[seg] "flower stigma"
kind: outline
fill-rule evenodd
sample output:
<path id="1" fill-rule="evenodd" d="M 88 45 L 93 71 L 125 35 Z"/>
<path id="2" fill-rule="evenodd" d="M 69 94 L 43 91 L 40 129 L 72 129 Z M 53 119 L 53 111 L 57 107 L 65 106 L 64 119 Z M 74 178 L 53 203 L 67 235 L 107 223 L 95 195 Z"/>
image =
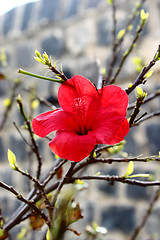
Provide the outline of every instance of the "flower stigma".
<path id="1" fill-rule="evenodd" d="M 79 135 L 85 135 L 89 132 L 88 131 L 85 126 L 85 113 L 86 109 L 85 105 L 85 101 L 80 98 L 75 98 L 73 104 L 73 111 L 75 115 L 75 118 L 79 125 L 79 129 L 77 133 Z"/>

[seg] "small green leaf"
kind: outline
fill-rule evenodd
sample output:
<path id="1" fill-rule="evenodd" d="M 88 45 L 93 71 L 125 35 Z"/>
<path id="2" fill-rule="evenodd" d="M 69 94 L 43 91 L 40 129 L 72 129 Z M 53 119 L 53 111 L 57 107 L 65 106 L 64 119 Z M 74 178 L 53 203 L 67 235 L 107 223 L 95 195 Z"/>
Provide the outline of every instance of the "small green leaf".
<path id="1" fill-rule="evenodd" d="M 129 178 L 135 178 L 139 177 L 148 178 L 152 175 L 149 174 L 133 174 L 135 175 L 126 176 Z"/>
<path id="2" fill-rule="evenodd" d="M 34 57 L 35 60 L 43 64 L 44 64 L 44 60 L 37 57 Z"/>
<path id="3" fill-rule="evenodd" d="M 94 158 L 96 158 L 96 152 L 94 150 L 93 157 Z"/>
<path id="4" fill-rule="evenodd" d="M 125 175 L 123 176 L 127 177 L 133 173 L 134 169 L 133 161 L 130 161 L 128 165 L 128 167 Z"/>
<path id="5" fill-rule="evenodd" d="M 5 107 L 8 107 L 6 108 L 10 107 L 11 103 L 11 99 L 9 98 L 5 98 L 7 99 L 4 99 L 3 103 Z"/>
<path id="6" fill-rule="evenodd" d="M 110 6 L 113 2 L 113 0 L 107 0 L 108 4 L 110 4 Z"/>
<path id="7" fill-rule="evenodd" d="M 81 185 L 85 183 L 81 180 L 77 179 L 75 182 L 77 184 L 81 184 Z"/>
<path id="8" fill-rule="evenodd" d="M 139 8 L 140 8 L 141 4 L 140 2 L 136 2 L 136 7 Z"/>
<path id="9" fill-rule="evenodd" d="M 133 29 L 133 25 L 129 25 L 127 29 L 129 30 L 127 31 L 131 31 Z"/>
<path id="10" fill-rule="evenodd" d="M 46 236 L 46 240 L 51 240 L 52 238 L 51 237 L 51 233 L 49 228 L 48 228 Z"/>
<path id="11" fill-rule="evenodd" d="M 42 59 L 40 52 L 37 50 L 35 50 L 35 53 L 38 58 Z"/>
<path id="12" fill-rule="evenodd" d="M 126 29 L 122 29 L 118 32 L 117 37 L 117 39 L 120 40 L 124 35 L 126 31 L 124 30 Z"/>
<path id="13" fill-rule="evenodd" d="M 144 77 L 144 78 L 148 78 L 152 76 L 153 71 L 151 71 L 147 73 Z"/>
<path id="14" fill-rule="evenodd" d="M 149 15 L 149 13 L 145 13 L 144 9 L 142 9 L 140 15 L 142 21 L 146 21 L 148 19 Z"/>
<path id="15" fill-rule="evenodd" d="M 102 173 L 98 172 L 94 175 L 97 176 L 98 176 Z"/>
<path id="16" fill-rule="evenodd" d="M 61 63 L 61 73 L 63 73 L 63 65 Z"/>
<path id="17" fill-rule="evenodd" d="M 59 156 L 55 154 L 55 159 L 59 159 L 60 157 Z"/>
<path id="18" fill-rule="evenodd" d="M 48 56 L 46 52 L 44 52 L 43 55 L 44 61 L 45 59 L 48 63 L 49 61 L 49 60 Z"/>
<path id="19" fill-rule="evenodd" d="M 32 109 L 36 109 L 39 105 L 39 101 L 36 99 L 32 101 L 31 106 Z"/>
<path id="20" fill-rule="evenodd" d="M 102 76 L 106 76 L 106 68 L 102 68 L 101 71 Z"/>
<path id="21" fill-rule="evenodd" d="M 160 52 L 158 51 L 154 59 L 156 60 L 154 61 L 159 61 L 160 59 Z"/>
<path id="22" fill-rule="evenodd" d="M 142 97 L 143 97 L 144 92 L 143 91 L 141 87 L 137 86 L 136 89 L 136 96 L 137 98 Z"/>
<path id="23" fill-rule="evenodd" d="M 9 149 L 8 150 L 8 159 L 9 163 L 13 170 L 17 169 L 16 168 L 16 157 L 14 153 Z"/>
<path id="24" fill-rule="evenodd" d="M 142 59 L 140 57 L 136 56 L 134 57 L 133 58 L 133 63 L 136 64 L 141 64 L 142 63 Z"/>
<path id="25" fill-rule="evenodd" d="M 19 233 L 18 232 L 17 238 L 20 239 L 24 239 L 25 234 L 26 236 L 27 229 L 23 227 Z"/>

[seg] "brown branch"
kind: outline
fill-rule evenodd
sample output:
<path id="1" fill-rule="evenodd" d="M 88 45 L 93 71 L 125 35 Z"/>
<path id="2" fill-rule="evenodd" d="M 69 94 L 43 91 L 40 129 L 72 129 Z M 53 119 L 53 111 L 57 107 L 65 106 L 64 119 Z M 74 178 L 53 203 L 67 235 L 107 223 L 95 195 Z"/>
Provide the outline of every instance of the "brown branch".
<path id="1" fill-rule="evenodd" d="M 65 81 L 69 80 L 68 79 L 64 74 L 65 73 L 61 72 L 56 68 L 52 65 L 48 68 L 62 79 Z"/>
<path id="2" fill-rule="evenodd" d="M 138 97 L 137 98 L 136 103 L 134 109 L 134 110 L 130 117 L 129 122 L 129 127 L 132 128 L 130 127 L 134 126 L 135 119 L 139 113 L 140 112 L 140 108 L 144 101 L 145 95 L 143 95 Z"/>
<path id="3" fill-rule="evenodd" d="M 25 114 L 22 102 L 23 101 L 19 98 L 17 98 L 17 102 L 19 106 L 19 110 L 27 126 L 27 129 L 29 133 L 32 144 L 32 149 L 36 156 L 38 161 L 37 177 L 38 180 L 40 177 L 41 172 L 42 160 L 41 155 L 39 153 L 39 149 L 37 144 L 34 138 L 34 137 L 30 121 L 26 116 L 26 114 Z"/>
<path id="4" fill-rule="evenodd" d="M 102 163 L 106 164 L 107 162 L 107 164 L 118 163 L 123 163 L 127 162 L 126 163 L 131 161 L 136 162 L 141 162 L 158 161 L 159 163 L 160 159 L 160 156 L 150 156 L 148 157 L 141 158 L 139 157 L 120 158 L 104 158 L 106 159 L 101 158 L 97 158 L 87 159 L 81 162 L 74 168 L 73 173 L 74 174 L 85 167 L 92 164 L 97 164 Z"/>
<path id="5" fill-rule="evenodd" d="M 68 161 L 66 159 L 62 159 L 58 165 L 57 164 L 57 168 L 56 166 L 52 171 L 51 170 L 49 174 L 45 179 L 43 183 L 44 188 L 47 184 L 54 176 L 58 170 L 59 169 Z"/>
<path id="6" fill-rule="evenodd" d="M 158 111 L 148 114 L 144 117 L 135 123 L 134 126 L 137 126 L 143 122 L 153 117 L 160 116 L 160 111 Z"/>
<path id="7" fill-rule="evenodd" d="M 112 84 L 114 83 L 117 77 L 121 71 L 122 70 L 122 66 L 123 66 L 127 58 L 132 51 L 135 46 L 135 44 L 139 38 L 140 35 L 145 25 L 145 21 L 142 21 L 136 32 L 135 36 L 129 48 L 124 54 L 122 57 L 121 61 L 120 62 L 117 70 L 112 78 L 109 83 Z"/>
<path id="8" fill-rule="evenodd" d="M 73 177 L 70 179 L 71 183 L 75 182 L 77 180 L 102 180 L 110 182 L 112 184 L 114 184 L 114 182 L 119 182 L 127 184 L 140 186 L 144 187 L 153 186 L 160 186 L 160 181 L 155 181 L 151 182 L 147 181 L 140 181 L 135 179 L 131 179 L 117 176 L 111 176 L 107 175 L 105 176 L 102 175 L 98 176 L 87 176 L 77 177 Z"/>
<path id="9" fill-rule="evenodd" d="M 4 225 L 4 229 L 6 229 L 8 231 L 13 228 L 13 227 L 21 222 L 21 220 L 26 214 L 30 209 L 31 208 L 27 205 L 23 203 L 17 208 L 17 209 L 7 222 Z M 31 201 L 36 202 L 40 200 L 41 198 L 41 194 L 38 194 L 36 189 L 35 188 L 31 190 L 27 197 L 28 200 L 33 200 Z M 55 182 L 57 183 L 52 184 L 52 186 L 51 186 L 46 189 L 45 190 L 45 194 L 47 194 L 53 191 L 58 187 L 59 181 Z M 61 167 L 60 160 L 57 160 L 52 168 L 54 172 L 54 169 L 58 169 L 57 170 Z M 47 178 L 48 174 L 47 174 L 42 181 L 43 183 L 46 178 Z M 52 172 L 52 170 L 48 171 L 51 172 Z"/>
<path id="10" fill-rule="evenodd" d="M 74 175 L 72 174 L 73 170 L 74 166 L 75 168 L 76 162 L 71 162 L 71 165 L 69 169 L 65 175 L 59 183 L 58 187 L 56 191 L 53 199 L 52 202 L 53 207 L 55 207 L 56 202 L 59 194 L 64 184 L 68 182 L 70 178 L 71 175 Z"/>
<path id="11" fill-rule="evenodd" d="M 143 104 L 145 104 L 157 97 L 160 96 L 160 90 L 158 90 L 158 91 L 152 94 L 149 94 L 144 100 Z M 135 107 L 135 103 L 131 103 L 131 105 L 130 103 L 127 109 L 127 111 L 128 111 L 134 108 Z"/>
<path id="12" fill-rule="evenodd" d="M 3 115 L 2 118 L 0 125 L 0 131 L 2 130 L 5 124 L 8 117 L 8 115 L 13 105 L 15 96 L 16 94 L 16 90 L 20 83 L 19 81 L 17 82 L 15 82 L 11 90 L 11 96 L 9 97 L 10 101 L 10 102 L 9 106 L 7 106 Z"/>
<path id="13" fill-rule="evenodd" d="M 157 58 L 156 58 L 158 54 L 159 56 L 160 52 L 160 45 L 159 45 L 157 50 L 153 58 L 149 64 L 147 65 L 149 66 L 144 67 L 139 75 L 135 81 L 132 86 L 127 89 L 126 88 L 126 93 L 129 95 L 137 86 L 143 83 L 143 84 L 145 83 L 145 79 L 144 78 L 148 71 L 154 66 L 157 61 Z"/>
<path id="14" fill-rule="evenodd" d="M 125 31 L 124 35 L 116 42 L 113 41 L 112 53 L 112 57 L 109 68 L 107 77 L 106 78 L 103 82 L 105 83 L 103 84 L 108 84 L 110 81 L 112 75 L 113 69 L 117 59 L 120 52 L 120 48 L 122 44 L 125 37 L 129 31 L 129 27 L 133 22 L 137 15 L 137 13 L 140 9 L 142 5 L 145 1 L 146 0 L 141 0 L 140 4 L 136 6 L 130 18 L 129 19 L 127 25 L 126 23 Z M 113 30 L 112 29 L 113 40 L 115 37 L 115 29 L 114 29 L 116 25 L 116 12 L 114 0 L 112 6 Z"/>
<path id="15" fill-rule="evenodd" d="M 1 187 L 14 194 L 17 198 L 19 200 L 22 202 L 24 202 L 27 206 L 28 204 L 28 207 L 32 209 L 41 215 L 42 217 L 49 226 L 49 224 L 48 217 L 45 215 L 43 211 L 42 211 L 38 208 L 36 206 L 33 201 L 25 199 L 22 195 L 17 192 L 13 187 L 6 184 L 2 182 L 0 182 L 0 187 Z"/>

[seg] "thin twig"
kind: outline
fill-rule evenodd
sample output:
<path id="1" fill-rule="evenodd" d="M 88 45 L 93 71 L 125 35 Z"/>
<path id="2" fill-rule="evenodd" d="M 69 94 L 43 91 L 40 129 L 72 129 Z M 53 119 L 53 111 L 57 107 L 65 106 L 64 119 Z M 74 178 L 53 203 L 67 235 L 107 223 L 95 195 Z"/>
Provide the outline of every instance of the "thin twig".
<path id="1" fill-rule="evenodd" d="M 153 117 L 160 116 L 160 111 L 158 111 L 148 114 L 144 117 L 135 123 L 134 126 L 137 126 L 143 122 Z"/>
<path id="2" fill-rule="evenodd" d="M 108 163 L 109 164 L 115 163 L 130 162 L 130 161 L 137 162 L 141 162 L 158 161 L 159 163 L 160 159 L 160 156 L 151 156 L 147 157 L 143 157 L 145 158 L 140 157 L 136 157 L 120 158 L 108 158 L 102 159 L 104 158 L 99 158 L 87 159 L 81 162 L 74 168 L 73 173 L 74 174 L 88 165 L 95 164 L 103 163 L 104 164 Z"/>
<path id="3" fill-rule="evenodd" d="M 42 160 L 41 155 L 40 155 L 38 146 L 34 138 L 34 136 L 31 125 L 30 121 L 26 116 L 25 112 L 24 111 L 23 105 L 21 99 L 17 98 L 17 102 L 19 106 L 19 110 L 27 126 L 27 127 L 30 137 L 32 144 L 32 149 L 36 156 L 38 161 L 37 177 L 38 180 L 40 177 L 41 172 Z"/>
<path id="4" fill-rule="evenodd" d="M 113 69 L 115 65 L 117 59 L 120 52 L 120 48 L 122 44 L 125 37 L 129 31 L 129 27 L 133 22 L 137 15 L 137 13 L 140 9 L 142 5 L 145 1 L 146 0 L 141 0 L 141 2 L 135 8 L 133 12 L 128 21 L 124 30 L 125 33 L 124 34 L 120 39 L 116 41 L 115 37 L 115 33 L 116 19 L 116 13 L 115 2 L 113 1 L 112 9 L 113 27 L 112 31 L 113 39 L 115 39 L 116 42 L 113 41 L 112 50 L 112 56 L 108 72 L 106 79 L 103 81 L 105 85 L 105 83 L 109 83 L 112 76 Z"/>
<path id="5" fill-rule="evenodd" d="M 58 167 L 56 167 L 51 171 L 50 172 L 47 178 L 46 177 L 43 183 L 44 188 L 47 184 L 54 176 L 58 170 L 59 169 L 68 161 L 66 159 L 62 159 L 59 163 L 60 164 L 56 166 Z"/>
<path id="6" fill-rule="evenodd" d="M 145 83 L 144 78 L 148 71 L 154 66 L 157 61 L 156 57 L 158 53 L 159 55 L 160 53 L 160 45 L 159 45 L 157 50 L 153 58 L 149 64 L 147 65 L 149 66 L 144 67 L 139 75 L 135 81 L 132 86 L 126 89 L 126 93 L 129 95 L 137 86 L 143 83 L 143 84 Z"/>
<path id="7" fill-rule="evenodd" d="M 142 31 L 145 25 L 145 21 L 142 21 L 136 32 L 135 37 L 133 39 L 131 44 L 129 48 L 124 54 L 122 57 L 122 58 L 120 62 L 117 70 L 112 78 L 109 83 L 112 84 L 114 83 L 117 77 L 120 73 L 122 69 L 122 67 L 124 64 L 127 58 L 132 51 L 135 46 L 135 44 L 139 38 L 140 34 Z"/>
<path id="8" fill-rule="evenodd" d="M 10 98 L 8 99 L 10 99 L 10 103 L 9 106 L 7 106 L 4 113 L 2 117 L 2 119 L 0 123 L 0 131 L 4 128 L 6 121 L 8 117 L 8 115 L 14 103 L 14 99 L 16 94 L 16 90 L 20 83 L 21 82 L 15 82 L 11 90 L 12 91 L 11 94 Z"/>
<path id="9" fill-rule="evenodd" d="M 152 181 L 154 182 L 146 181 L 140 181 L 135 179 L 131 179 L 117 176 L 110 176 L 108 175 L 104 176 L 102 175 L 98 176 L 94 175 L 96 176 L 87 176 L 77 177 L 73 177 L 70 179 L 71 183 L 75 182 L 77 180 L 103 180 L 111 183 L 112 185 L 115 182 L 119 182 L 127 184 L 140 186 L 144 187 L 153 186 L 160 186 L 160 181 Z"/>
<path id="10" fill-rule="evenodd" d="M 149 94 L 144 100 L 143 104 L 145 104 L 157 97 L 160 96 L 160 90 L 158 90 L 158 91 L 152 94 Z M 127 109 L 128 110 L 130 110 L 134 108 L 135 107 L 135 103 L 131 103 L 131 105 L 130 103 Z"/>
<path id="11" fill-rule="evenodd" d="M 48 217 L 44 214 L 43 210 L 42 212 L 39 208 L 35 207 L 37 206 L 33 203 L 34 202 L 26 199 L 20 194 L 11 186 L 8 185 L 2 182 L 0 182 L 0 187 L 1 187 L 14 194 L 17 198 L 19 200 L 22 202 L 24 202 L 26 204 L 32 209 L 41 215 L 44 220 L 45 220 L 47 224 L 49 224 Z"/>
<path id="12" fill-rule="evenodd" d="M 16 129 L 22 138 L 25 143 L 31 148 L 32 148 L 32 145 L 29 143 L 28 142 L 24 137 L 20 130 L 15 122 L 13 122 L 13 124 Z"/>
<path id="13" fill-rule="evenodd" d="M 4 225 L 4 229 L 6 229 L 8 231 L 16 225 L 20 223 L 22 218 L 24 218 L 25 214 L 30 210 L 30 207 L 27 205 L 23 203 L 19 206 L 19 207 L 10 218 Z M 41 198 L 41 194 L 38 194 L 36 189 L 35 188 L 31 190 L 27 197 L 27 200 L 31 200 L 35 202 L 39 201 Z M 52 184 L 52 186 L 51 186 L 46 189 L 45 190 L 45 194 L 47 194 L 53 191 L 58 187 L 59 181 L 55 182 L 57 183 Z M 58 170 L 61 166 L 61 160 L 57 160 L 52 168 L 53 170 L 48 171 L 51 172 L 55 170 L 53 169 L 57 169 Z M 42 181 L 43 183 L 46 178 L 47 178 L 48 174 L 46 174 L 46 175 Z"/>
<path id="14" fill-rule="evenodd" d="M 53 199 L 52 202 L 53 208 L 55 206 L 57 199 L 58 196 L 63 186 L 67 181 L 68 183 L 69 178 L 70 179 L 71 174 L 74 175 L 72 174 L 73 170 L 74 166 L 75 168 L 76 162 L 71 162 L 71 165 L 69 169 L 65 175 L 59 183 L 58 187 L 56 191 Z"/>
<path id="15" fill-rule="evenodd" d="M 129 122 L 129 127 L 132 128 L 130 127 L 134 126 L 135 119 L 139 113 L 140 112 L 140 108 L 144 101 L 145 95 L 143 95 L 138 97 L 137 98 L 136 103 L 134 109 L 134 110 L 130 117 Z"/>

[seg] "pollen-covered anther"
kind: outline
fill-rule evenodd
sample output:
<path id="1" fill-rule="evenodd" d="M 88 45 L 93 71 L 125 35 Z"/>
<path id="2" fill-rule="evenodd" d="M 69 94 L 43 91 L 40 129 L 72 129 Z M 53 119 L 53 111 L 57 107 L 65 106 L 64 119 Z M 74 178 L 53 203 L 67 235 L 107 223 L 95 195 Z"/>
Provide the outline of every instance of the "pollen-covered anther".
<path id="1" fill-rule="evenodd" d="M 73 108 L 73 112 L 77 114 L 77 116 L 82 117 L 84 118 L 85 116 L 85 101 L 80 98 L 76 98 L 74 99 Z"/>

